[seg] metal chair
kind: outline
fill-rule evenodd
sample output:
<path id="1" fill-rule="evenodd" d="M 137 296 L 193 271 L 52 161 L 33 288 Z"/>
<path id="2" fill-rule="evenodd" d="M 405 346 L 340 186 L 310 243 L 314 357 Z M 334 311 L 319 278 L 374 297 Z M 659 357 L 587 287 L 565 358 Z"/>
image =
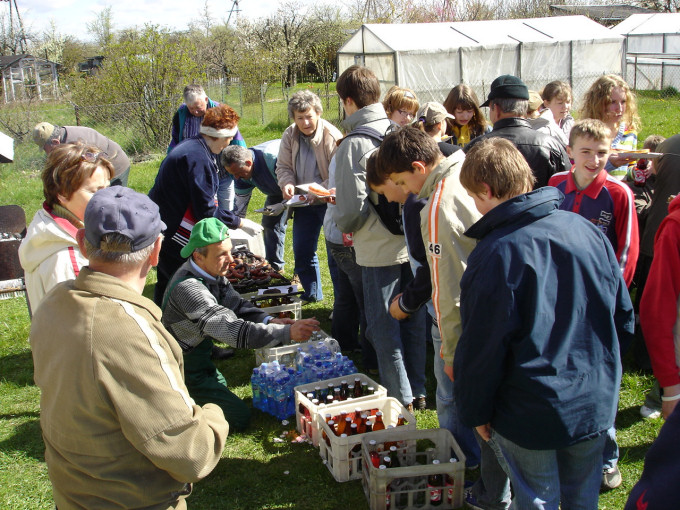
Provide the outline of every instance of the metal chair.
<path id="1" fill-rule="evenodd" d="M 31 312 L 24 280 L 24 272 L 19 260 L 18 252 L 19 246 L 26 233 L 26 218 L 24 210 L 19 205 L 5 205 L 0 207 L 0 300 L 24 295 L 25 296 L 30 316 Z"/>

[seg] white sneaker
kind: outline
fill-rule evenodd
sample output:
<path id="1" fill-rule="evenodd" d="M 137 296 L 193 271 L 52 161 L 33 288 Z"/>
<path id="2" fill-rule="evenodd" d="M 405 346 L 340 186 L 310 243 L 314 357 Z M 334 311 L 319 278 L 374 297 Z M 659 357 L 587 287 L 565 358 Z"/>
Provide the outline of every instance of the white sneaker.
<path id="1" fill-rule="evenodd" d="M 650 419 L 656 419 L 660 417 L 661 417 L 661 412 L 659 409 L 651 408 L 645 405 L 642 405 L 640 409 L 640 414 L 643 418 Z"/>

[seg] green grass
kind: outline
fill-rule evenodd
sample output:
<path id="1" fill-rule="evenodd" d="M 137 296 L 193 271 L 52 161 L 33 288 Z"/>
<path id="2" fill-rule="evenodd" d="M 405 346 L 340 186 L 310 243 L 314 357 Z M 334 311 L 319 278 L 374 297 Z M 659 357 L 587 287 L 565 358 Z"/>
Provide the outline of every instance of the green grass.
<path id="1" fill-rule="evenodd" d="M 248 432 L 230 436 L 221 461 L 211 475 L 196 485 L 188 503 L 192 509 L 233 509 L 310 508 L 321 509 L 368 508 L 359 481 L 337 484 L 321 462 L 316 450 L 307 445 L 274 442 L 285 429 L 276 419 L 255 410 L 252 426 Z M 33 510 L 53 508 L 39 425 L 39 390 L 34 386 L 31 355 L 27 341 L 30 325 L 23 297 L 0 302 L 0 508 Z M 622 384 L 617 424 L 624 484 L 621 488 L 600 496 L 600 509 L 622 509 L 628 493 L 641 474 L 644 455 L 658 433 L 662 420 L 641 420 L 638 410 L 653 379 L 649 374 L 635 371 L 628 362 Z M 42 187 L 39 175 L 44 157 L 34 144 L 27 142 L 16 145 L 16 164 L 0 165 L 0 204 L 21 204 L 30 220 L 42 202 Z M 658 93 L 639 94 L 640 112 L 644 124 L 639 139 L 653 133 L 669 136 L 679 132 L 680 121 L 668 112 L 677 111 L 680 104 L 679 98 L 661 98 Z M 219 363 L 234 391 L 243 398 L 250 400 L 249 376 L 254 363 L 252 351 L 240 351 L 233 360 Z M 288 122 L 284 114 L 262 126 L 253 110 L 247 110 L 239 126 L 250 146 L 278 137 Z M 320 259 L 325 298 L 322 302 L 303 307 L 303 317 L 317 316 L 326 332 L 330 330 L 328 316 L 334 302 L 322 236 L 318 253 Z M 144 193 L 150 190 L 162 156 L 133 165 L 129 185 Z M 416 412 L 419 428 L 437 427 L 430 348 L 428 356 L 428 390 L 430 409 Z M 286 260 L 293 261 L 290 227 L 286 244 Z M 256 192 L 249 210 L 262 206 L 263 196 Z M 149 274 L 145 295 L 151 296 L 155 275 Z M 250 213 L 250 218 L 257 220 L 257 215 Z"/>

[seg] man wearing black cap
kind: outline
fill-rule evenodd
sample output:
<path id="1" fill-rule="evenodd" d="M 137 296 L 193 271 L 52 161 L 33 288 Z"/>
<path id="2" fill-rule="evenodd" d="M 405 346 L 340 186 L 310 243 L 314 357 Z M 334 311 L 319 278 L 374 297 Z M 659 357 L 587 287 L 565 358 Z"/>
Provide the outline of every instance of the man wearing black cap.
<path id="1" fill-rule="evenodd" d="M 160 309 L 150 300 L 142 296 L 147 272 L 157 263 L 164 229 L 157 206 L 146 196 L 127 188 L 117 186 L 97 191 L 88 204 L 84 217 L 86 228 L 78 231 L 77 239 L 81 252 L 90 260 L 75 279 L 59 284 L 45 298 L 33 317 L 30 339 L 34 363 L 35 382 L 41 388 L 41 426 L 46 449 L 45 456 L 57 508 L 143 508 L 186 509 L 185 497 L 191 492 L 191 484 L 209 474 L 219 461 L 229 429 L 221 409 L 212 403 L 199 408 L 192 400 L 184 383 L 182 350 L 162 325 Z"/>
<path id="2" fill-rule="evenodd" d="M 492 137 L 502 137 L 512 142 L 527 161 L 536 179 L 535 189 L 546 186 L 550 177 L 557 172 L 568 171 L 571 167 L 570 161 L 565 149 L 557 139 L 548 135 L 533 130 L 525 118 L 527 113 L 529 97 L 529 92 L 527 87 L 520 78 L 510 75 L 501 75 L 492 82 L 487 101 L 480 106 L 489 108 L 490 119 L 493 124 L 493 131 L 475 139 L 463 149 L 467 153 L 480 140 Z"/>

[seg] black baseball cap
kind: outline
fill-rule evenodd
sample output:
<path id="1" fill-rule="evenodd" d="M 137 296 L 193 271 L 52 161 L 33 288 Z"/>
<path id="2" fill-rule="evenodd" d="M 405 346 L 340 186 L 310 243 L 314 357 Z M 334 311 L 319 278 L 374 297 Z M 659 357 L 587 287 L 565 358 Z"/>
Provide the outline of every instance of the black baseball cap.
<path id="1" fill-rule="evenodd" d="M 480 107 L 488 107 L 491 100 L 499 98 L 512 98 L 529 100 L 529 93 L 528 88 L 524 82 L 518 77 L 511 75 L 502 75 L 493 80 L 487 100 Z"/>

